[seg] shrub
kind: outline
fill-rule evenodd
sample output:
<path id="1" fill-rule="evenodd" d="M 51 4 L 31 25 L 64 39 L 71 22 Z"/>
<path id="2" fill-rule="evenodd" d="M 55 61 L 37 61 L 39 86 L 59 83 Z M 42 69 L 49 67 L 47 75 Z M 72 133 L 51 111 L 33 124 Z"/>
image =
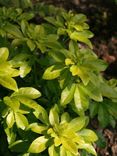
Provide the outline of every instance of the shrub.
<path id="1" fill-rule="evenodd" d="M 39 154 L 37 155 L 62 156 L 68 156 L 89 155 L 87 154 L 97 155 L 93 145 L 97 138 L 96 133 L 88 128 L 90 118 L 97 116 L 101 127 L 105 127 L 109 124 L 114 127 L 115 127 L 117 116 L 117 89 L 116 87 L 117 81 L 113 79 L 109 81 L 105 79 L 101 73 L 106 69 L 107 65 L 103 60 L 99 59 L 93 51 L 93 47 L 90 40 L 93 36 L 93 33 L 89 29 L 86 16 L 82 14 L 76 14 L 71 11 L 68 12 L 63 9 L 44 5 L 40 3 L 33 6 L 29 9 L 27 8 L 23 9 L 14 7 L 1 7 L 0 11 L 0 79 L 1 90 L 0 101 L 1 126 L 3 129 L 3 136 L 0 137 L 2 142 L 7 137 L 7 143 L 3 145 L 2 154 L 6 153 L 6 155 L 20 155 L 25 156 Z M 5 151 L 7 146 L 10 150 Z"/>

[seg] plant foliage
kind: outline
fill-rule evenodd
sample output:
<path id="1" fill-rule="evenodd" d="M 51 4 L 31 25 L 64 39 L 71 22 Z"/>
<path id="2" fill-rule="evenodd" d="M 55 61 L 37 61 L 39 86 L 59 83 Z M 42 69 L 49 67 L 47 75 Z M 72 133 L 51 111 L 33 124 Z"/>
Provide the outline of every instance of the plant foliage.
<path id="1" fill-rule="evenodd" d="M 2 7 L 6 4 L 8 4 L 1 0 L 0 15 L 0 86 L 1 90 L 0 97 L 0 112 L 1 126 L 4 134 L 1 138 L 1 143 L 6 137 L 7 141 L 0 154 L 4 155 L 4 151 L 6 150 L 6 155 L 10 156 L 14 154 L 20 156 L 31 156 L 36 154 L 40 156 L 44 155 L 55 156 L 70 156 L 87 155 L 89 153 L 96 156 L 97 155 L 93 145 L 97 138 L 95 132 L 87 128 L 90 117 L 93 118 L 97 116 L 101 127 L 105 127 L 110 124 L 115 127 L 117 116 L 117 80 L 106 80 L 101 73 L 106 69 L 107 65 L 103 60 L 99 59 L 93 51 L 93 46 L 90 40 L 93 36 L 93 34 L 89 29 L 86 16 L 82 14 L 76 14 L 70 11 L 68 12 L 63 9 L 45 5 L 41 3 L 34 5 L 29 1 L 12 1 L 11 6 Z"/>

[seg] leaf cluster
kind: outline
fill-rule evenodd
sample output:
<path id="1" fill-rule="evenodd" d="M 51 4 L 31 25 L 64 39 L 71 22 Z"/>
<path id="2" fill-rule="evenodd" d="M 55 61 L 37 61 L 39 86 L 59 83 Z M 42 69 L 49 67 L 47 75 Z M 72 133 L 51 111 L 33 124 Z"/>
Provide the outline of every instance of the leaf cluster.
<path id="1" fill-rule="evenodd" d="M 82 14 L 76 14 L 70 11 L 68 12 L 63 9 L 45 5 L 40 3 L 33 6 L 26 3 L 26 9 L 19 8 L 21 5 L 14 5 L 15 7 L 0 7 L 0 71 L 0 82 L 2 94 L 0 96 L 0 113 L 1 125 L 3 128 L 7 138 L 8 147 L 11 151 L 8 155 L 16 154 L 14 155 L 29 156 L 33 155 L 66 156 L 90 155 L 88 154 L 97 155 L 93 145 L 97 138 L 95 132 L 87 128 L 91 117 L 92 118 L 97 117 L 101 126 L 105 127 L 110 124 L 115 128 L 117 116 L 117 81 L 113 79 L 108 81 L 100 74 L 106 69 L 107 65 L 103 60 L 99 59 L 93 51 L 93 46 L 90 40 L 93 36 L 93 34 L 89 29 L 86 16 Z M 38 17 L 44 21 L 42 22 L 34 20 Z"/>

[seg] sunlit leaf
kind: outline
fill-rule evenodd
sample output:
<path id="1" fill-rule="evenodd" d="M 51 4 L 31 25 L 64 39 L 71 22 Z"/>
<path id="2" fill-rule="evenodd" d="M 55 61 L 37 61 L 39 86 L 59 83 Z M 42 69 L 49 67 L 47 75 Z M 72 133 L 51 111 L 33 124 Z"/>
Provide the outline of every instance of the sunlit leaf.
<path id="1" fill-rule="evenodd" d="M 71 142 L 73 141 L 66 138 L 62 138 L 61 140 L 63 145 L 65 149 L 69 151 L 75 155 L 79 154 L 78 153 L 78 149 L 77 145 L 73 142 Z"/>
<path id="2" fill-rule="evenodd" d="M 87 86 L 79 85 L 80 89 L 92 99 L 99 102 L 103 101 L 102 95 L 100 89 L 101 88 L 99 88 L 95 85 L 90 82 L 90 84 L 89 82 Z"/>
<path id="3" fill-rule="evenodd" d="M 75 107 L 80 115 L 85 114 L 83 112 L 88 108 L 89 102 L 89 101 L 86 95 L 84 95 L 82 91 L 81 91 L 79 87 L 78 89 L 78 85 L 75 90 L 74 97 L 74 99 Z"/>
<path id="4" fill-rule="evenodd" d="M 62 145 L 60 148 L 60 156 L 67 156 L 66 150 Z"/>
<path id="5" fill-rule="evenodd" d="M 84 149 L 89 153 L 93 154 L 93 155 L 97 156 L 96 152 L 94 148 L 91 144 L 85 143 L 84 144 L 78 145 L 79 150 L 80 149 Z"/>
<path id="6" fill-rule="evenodd" d="M 67 104 L 73 99 L 75 89 L 76 85 L 74 84 L 70 84 L 72 85 L 69 85 L 62 91 L 61 96 L 61 105 L 65 106 Z"/>
<path id="7" fill-rule="evenodd" d="M 19 108 L 20 106 L 19 100 L 18 102 L 17 99 L 6 96 L 6 98 L 5 96 L 3 100 L 4 102 L 7 106 L 8 106 L 14 111 L 16 112 Z"/>
<path id="8" fill-rule="evenodd" d="M 51 109 L 49 115 L 49 120 L 51 125 L 59 124 L 59 118 L 57 110 L 55 108 L 55 107 Z"/>
<path id="9" fill-rule="evenodd" d="M 33 153 L 39 153 L 43 151 L 47 148 L 47 144 L 48 140 L 49 139 L 45 138 L 45 136 L 41 136 L 39 137 L 32 142 L 28 150 L 28 152 Z"/>
<path id="10" fill-rule="evenodd" d="M 8 49 L 4 47 L 2 48 L 0 48 L 0 63 L 2 61 L 6 61 L 8 59 L 9 53 Z"/>
<path id="11" fill-rule="evenodd" d="M 12 96 L 13 97 L 24 97 L 32 99 L 35 99 L 41 96 L 41 94 L 37 89 L 30 87 L 23 87 L 19 89 L 18 90 L 18 91 L 13 93 Z"/>
<path id="12" fill-rule="evenodd" d="M 43 122 L 47 124 L 48 124 L 48 116 L 46 110 L 36 102 L 35 101 L 25 97 L 18 97 L 19 101 L 23 104 L 30 108 L 34 109 L 34 112 L 33 112 L 35 116 Z"/>
<path id="13" fill-rule="evenodd" d="M 12 78 L 7 76 L 0 76 L 0 84 L 6 88 L 10 89 L 14 91 L 17 91 L 18 90 L 16 81 Z"/>
<path id="14" fill-rule="evenodd" d="M 97 139 L 97 136 L 92 130 L 88 129 L 84 129 L 79 132 L 78 133 L 79 135 L 83 137 L 86 141 L 87 142 L 92 142 L 97 141 L 98 137 Z"/>
<path id="15" fill-rule="evenodd" d="M 45 70 L 45 71 L 43 75 L 43 79 L 50 80 L 54 79 L 60 76 L 60 73 L 62 69 L 60 68 L 58 67 L 60 66 L 53 65 L 49 67 Z"/>
<path id="16" fill-rule="evenodd" d="M 31 123 L 33 124 L 30 124 L 27 128 L 28 131 L 29 129 L 34 132 L 37 133 L 42 134 L 43 132 L 43 131 L 47 130 L 48 127 L 44 125 L 36 123 Z"/>
<path id="17" fill-rule="evenodd" d="M 49 147 L 48 150 L 49 156 L 59 156 L 59 154 L 54 145 L 53 145 Z"/>
<path id="18" fill-rule="evenodd" d="M 20 77 L 24 78 L 31 70 L 31 67 L 27 64 L 29 63 L 22 63 L 22 64 L 19 69 L 19 71 Z"/>
<path id="19" fill-rule="evenodd" d="M 19 113 L 15 113 L 15 118 L 17 127 L 22 129 L 23 130 L 28 126 L 28 122 L 27 118 L 23 115 Z"/>
<path id="20" fill-rule="evenodd" d="M 72 119 L 69 123 L 68 128 L 67 126 L 67 130 L 70 130 L 76 132 L 83 128 L 85 126 L 86 118 L 87 117 L 79 117 Z"/>
<path id="21" fill-rule="evenodd" d="M 15 121 L 14 116 L 14 114 L 12 110 L 8 115 L 6 119 L 6 122 L 8 126 L 8 128 L 11 128 L 13 125 Z"/>

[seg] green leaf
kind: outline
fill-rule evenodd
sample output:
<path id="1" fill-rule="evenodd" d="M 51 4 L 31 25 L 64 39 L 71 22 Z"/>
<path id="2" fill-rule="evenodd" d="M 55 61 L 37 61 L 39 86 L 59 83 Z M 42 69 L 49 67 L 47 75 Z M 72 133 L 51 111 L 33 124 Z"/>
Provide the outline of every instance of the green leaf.
<path id="1" fill-rule="evenodd" d="M 85 125 L 86 119 L 86 117 L 79 117 L 72 119 L 69 123 L 66 131 L 72 131 L 77 132 L 82 129 Z"/>
<path id="2" fill-rule="evenodd" d="M 41 96 L 41 94 L 37 89 L 30 87 L 23 87 L 19 89 L 18 90 L 18 91 L 13 93 L 11 96 L 12 97 L 24 97 L 32 99 L 35 99 Z"/>
<path id="3" fill-rule="evenodd" d="M 22 53 L 24 52 L 20 53 L 14 56 L 14 57 L 11 61 L 10 59 L 10 63 L 14 66 L 12 67 L 17 67 L 15 68 L 19 67 L 26 62 L 26 60 L 30 58 L 32 56 L 26 53 Z"/>
<path id="4" fill-rule="evenodd" d="M 89 111 L 90 109 L 90 114 L 91 118 L 93 118 L 97 115 L 95 114 L 99 114 L 98 113 L 99 106 L 100 104 L 96 102 L 91 102 L 90 104 Z"/>
<path id="5" fill-rule="evenodd" d="M 89 74 L 89 70 L 87 68 L 83 67 L 80 67 L 79 65 L 78 70 L 78 75 L 81 79 L 85 86 L 86 85 L 88 84 L 90 79 Z"/>
<path id="6" fill-rule="evenodd" d="M 22 31 L 25 36 L 26 34 L 26 29 L 28 24 L 26 20 L 22 20 L 21 23 L 21 31 Z"/>
<path id="7" fill-rule="evenodd" d="M 9 54 L 9 50 L 7 48 L 3 47 L 4 48 L 0 48 L 0 61 L 6 61 L 8 58 Z"/>
<path id="8" fill-rule="evenodd" d="M 58 52 L 54 51 L 51 50 L 49 53 L 49 54 L 56 62 L 60 62 L 60 63 L 64 62 L 65 56 L 61 53 L 57 51 Z"/>
<path id="9" fill-rule="evenodd" d="M 61 95 L 61 105 L 64 106 L 71 102 L 71 101 L 73 98 L 76 86 L 76 84 L 72 83 L 74 84 L 71 84 L 66 87 L 65 88 L 62 92 Z"/>
<path id="10" fill-rule="evenodd" d="M 58 66 L 57 65 L 53 65 L 49 67 L 45 70 L 45 71 L 43 75 L 43 79 L 50 80 L 54 79 L 60 76 L 60 73 L 62 69 Z"/>
<path id="11" fill-rule="evenodd" d="M 44 19 L 50 23 L 56 26 L 56 27 L 60 27 L 62 25 L 59 23 L 57 23 L 56 19 L 55 19 L 52 17 L 45 17 Z M 59 26 L 59 24 L 60 24 L 60 25 Z"/>
<path id="12" fill-rule="evenodd" d="M 27 42 L 27 44 L 31 51 L 33 51 L 34 50 L 36 46 L 34 42 L 32 40 L 28 39 Z"/>
<path id="13" fill-rule="evenodd" d="M 112 127 L 115 128 L 116 124 L 116 121 L 112 115 L 109 115 L 109 122 Z"/>
<path id="14" fill-rule="evenodd" d="M 83 31 L 83 25 L 82 25 L 76 24 L 78 25 L 73 25 L 73 29 L 74 28 L 78 31 Z"/>
<path id="15" fill-rule="evenodd" d="M 68 112 L 64 112 L 61 116 L 61 123 L 71 122 L 70 121 L 70 114 L 69 116 Z"/>
<path id="16" fill-rule="evenodd" d="M 101 71 L 105 71 L 105 69 L 106 69 L 108 64 L 104 61 L 100 59 L 90 59 L 89 57 L 89 61 L 87 58 L 83 63 L 83 65 L 89 68 L 89 69 L 93 69 L 95 71 L 100 72 Z"/>
<path id="17" fill-rule="evenodd" d="M 46 149 L 47 148 L 47 144 L 48 140 L 49 139 L 45 138 L 45 136 L 41 136 L 39 137 L 32 142 L 28 150 L 28 152 L 33 153 L 40 153 Z"/>
<path id="18" fill-rule="evenodd" d="M 8 128 L 12 128 L 13 125 L 15 121 L 14 116 L 14 114 L 12 110 L 7 116 L 6 118 L 6 122 L 8 126 Z"/>
<path id="19" fill-rule="evenodd" d="M 11 144 L 10 145 L 9 147 L 11 151 L 18 153 L 23 153 L 27 151 L 28 149 L 29 143 L 26 139 L 25 141 L 23 140 L 18 140 L 16 141 Z"/>
<path id="20" fill-rule="evenodd" d="M 92 99 L 99 102 L 103 101 L 102 95 L 100 89 L 101 88 L 99 88 L 95 85 L 93 83 L 89 82 L 87 86 L 79 85 L 80 89 Z"/>
<path id="21" fill-rule="evenodd" d="M 98 119 L 100 123 L 100 124 L 102 127 L 106 127 L 109 123 L 109 114 L 106 108 L 103 103 L 101 105 L 101 102 L 99 107 L 98 114 Z"/>
<path id="22" fill-rule="evenodd" d="M 13 38 L 11 45 L 14 47 L 16 47 L 22 44 L 24 43 L 22 42 L 26 41 L 22 38 L 23 39 L 19 39 L 15 38 L 14 40 Z"/>
<path id="23" fill-rule="evenodd" d="M 75 53 L 79 50 L 77 42 L 76 42 L 72 40 L 70 40 L 69 45 L 69 51 L 73 53 L 73 54 L 77 54 Z"/>
<path id="24" fill-rule="evenodd" d="M 36 123 L 34 123 L 30 124 L 27 128 L 27 130 L 32 129 L 30 130 L 36 133 L 42 134 L 43 132 L 43 131 L 47 130 L 48 127 L 44 125 Z"/>
<path id="25" fill-rule="evenodd" d="M 4 26 L 4 30 L 8 33 L 14 36 L 15 37 L 19 38 L 23 38 L 23 36 L 21 32 L 18 27 L 18 26 L 8 23 Z"/>
<path id="26" fill-rule="evenodd" d="M 94 37 L 93 36 L 93 34 L 88 32 L 89 33 L 85 32 L 73 32 L 70 36 L 70 38 L 76 41 L 77 41 L 77 40 L 86 44 L 92 49 L 92 44 L 88 38 Z"/>
<path id="27" fill-rule="evenodd" d="M 84 30 L 81 32 L 77 32 L 78 34 L 78 36 L 82 36 L 86 38 L 91 38 L 95 35 L 90 31 L 88 30 Z"/>
<path id="28" fill-rule="evenodd" d="M 43 123 L 48 124 L 48 116 L 46 110 L 36 102 L 35 101 L 25 97 L 18 97 L 19 101 L 23 104 L 30 108 L 34 109 L 36 111 L 33 112 L 36 117 L 43 122 Z"/>
<path id="29" fill-rule="evenodd" d="M 81 13 L 80 13 L 78 14 L 77 14 L 71 17 L 71 20 L 76 23 L 83 23 L 87 21 L 87 19 L 86 15 L 85 15 Z"/>
<path id="30" fill-rule="evenodd" d="M 7 128 L 4 129 L 6 130 L 4 130 L 7 136 L 8 145 L 9 144 L 11 144 L 15 142 L 16 138 L 16 134 L 11 128 L 10 130 L 7 126 Z"/>
<path id="31" fill-rule="evenodd" d="M 14 91 L 17 91 L 18 90 L 16 81 L 12 78 L 7 76 L 0 76 L 0 84 L 6 88 L 10 89 Z"/>
<path id="32" fill-rule="evenodd" d="M 84 149 L 88 152 L 96 156 L 97 156 L 96 152 L 94 148 L 91 144 L 86 143 L 78 145 L 78 149 Z"/>
<path id="33" fill-rule="evenodd" d="M 79 135 L 84 138 L 85 141 L 90 143 L 91 142 L 97 141 L 98 137 L 97 139 L 97 136 L 92 130 L 88 129 L 84 129 L 80 131 L 79 130 L 78 135 Z"/>
<path id="34" fill-rule="evenodd" d="M 51 42 L 53 41 L 46 41 L 44 42 L 43 42 L 45 45 L 46 47 L 59 51 L 57 50 L 63 49 L 62 43 L 61 45 L 58 41 Z M 44 43 L 46 42 L 46 44 Z"/>
<path id="35" fill-rule="evenodd" d="M 28 126 L 28 122 L 27 118 L 23 115 L 19 113 L 15 113 L 15 118 L 17 127 L 22 129 L 23 130 Z"/>
<path id="36" fill-rule="evenodd" d="M 117 103 L 116 103 L 109 101 L 107 107 L 109 112 L 113 117 L 117 119 Z"/>
<path id="37" fill-rule="evenodd" d="M 107 84 L 106 80 L 105 82 L 101 83 L 100 87 L 100 91 L 101 91 L 103 96 L 114 99 L 117 99 L 117 92 L 113 89 L 115 88 L 113 88 Z"/>

